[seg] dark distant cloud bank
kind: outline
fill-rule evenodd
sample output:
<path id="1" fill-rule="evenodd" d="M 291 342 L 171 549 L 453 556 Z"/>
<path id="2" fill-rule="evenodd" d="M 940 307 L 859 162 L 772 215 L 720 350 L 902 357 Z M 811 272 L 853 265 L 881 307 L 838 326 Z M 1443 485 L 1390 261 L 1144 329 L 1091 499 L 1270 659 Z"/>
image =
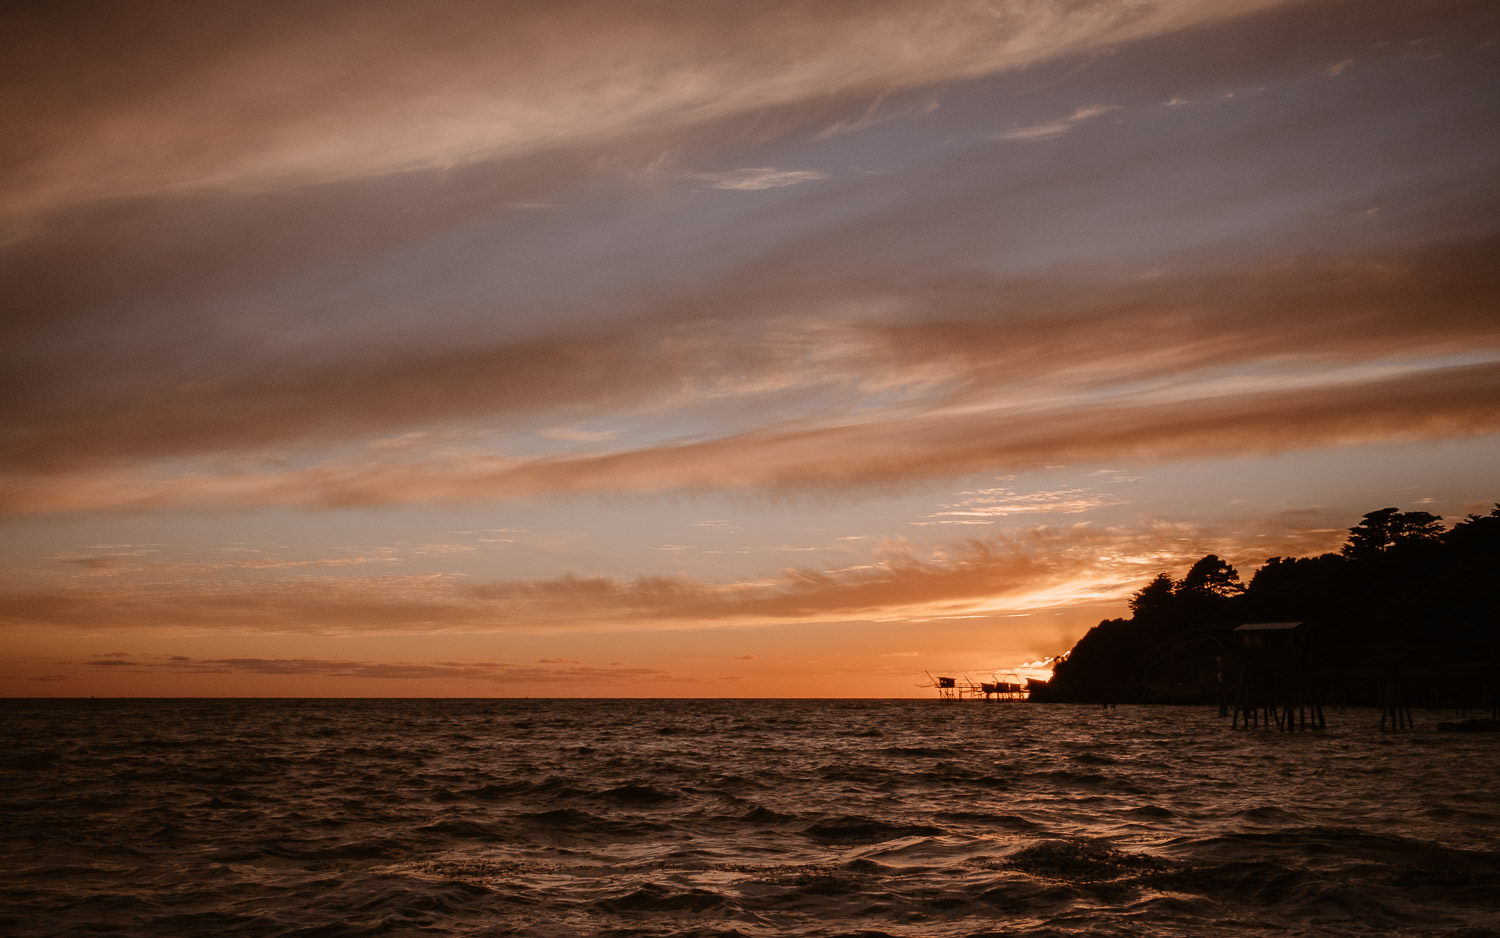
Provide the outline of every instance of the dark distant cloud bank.
<path id="1" fill-rule="evenodd" d="M 484 661 L 467 662 L 445 661 L 418 663 L 309 658 L 194 658 L 187 656 L 172 656 L 168 659 L 140 663 L 114 660 L 88 662 L 91 667 L 118 665 L 162 673 L 194 675 L 224 675 L 235 674 L 392 680 L 467 680 L 511 684 L 627 683 L 637 681 L 692 681 L 662 669 L 626 666 L 594 667 L 574 661 L 567 667 L 541 667 Z"/>

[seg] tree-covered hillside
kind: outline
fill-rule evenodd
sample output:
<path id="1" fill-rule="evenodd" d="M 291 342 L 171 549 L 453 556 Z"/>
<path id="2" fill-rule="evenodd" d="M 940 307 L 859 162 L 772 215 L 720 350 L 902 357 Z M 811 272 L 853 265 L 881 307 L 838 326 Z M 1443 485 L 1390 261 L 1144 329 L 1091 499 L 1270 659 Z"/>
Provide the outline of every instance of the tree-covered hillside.
<path id="1" fill-rule="evenodd" d="M 1386 508 L 1364 514 L 1339 552 L 1304 558 L 1271 557 L 1245 585 L 1234 567 L 1212 553 L 1197 561 L 1179 580 L 1164 571 L 1132 595 L 1130 618 L 1106 620 L 1088 631 L 1056 665 L 1053 680 L 1032 690 L 1033 701 L 1113 702 L 1186 701 L 1206 698 L 1222 658 L 1235 652 L 1230 630 L 1247 622 L 1306 621 L 1316 636 L 1319 652 L 1328 660 L 1350 660 L 1372 649 L 1422 647 L 1430 655 L 1459 654 L 1479 643 L 1500 642 L 1500 506 L 1486 516 L 1470 515 L 1446 530 L 1440 517 L 1424 512 Z"/>

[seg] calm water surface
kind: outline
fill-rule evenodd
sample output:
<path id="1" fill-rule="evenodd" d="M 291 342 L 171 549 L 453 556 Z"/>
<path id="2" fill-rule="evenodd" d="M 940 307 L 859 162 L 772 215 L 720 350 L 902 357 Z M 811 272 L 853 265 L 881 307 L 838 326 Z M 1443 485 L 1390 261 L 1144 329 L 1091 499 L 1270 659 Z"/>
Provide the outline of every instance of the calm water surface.
<path id="1" fill-rule="evenodd" d="M 1440 714 L 1419 715 L 1417 731 L 1381 735 L 1374 711 L 1333 711 L 1325 734 L 1236 733 L 1207 708 L 1096 708 L 923 701 L 174 701 L 4 702 L 0 789 L 0 933 L 16 936 L 111 935 L 746 935 L 1500 935 L 1500 737 L 1434 732 Z"/>

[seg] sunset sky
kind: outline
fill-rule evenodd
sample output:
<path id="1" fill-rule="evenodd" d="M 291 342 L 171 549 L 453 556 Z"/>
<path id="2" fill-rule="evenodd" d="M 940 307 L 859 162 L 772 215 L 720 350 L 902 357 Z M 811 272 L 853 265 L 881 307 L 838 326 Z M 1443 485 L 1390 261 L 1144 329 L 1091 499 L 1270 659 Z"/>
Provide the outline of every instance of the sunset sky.
<path id="1" fill-rule="evenodd" d="M 1217 551 L 1248 577 L 1268 557 L 1335 550 L 1363 512 L 1390 505 L 1459 519 L 1500 497 L 1500 3 L 1237 0 L 953 0 L 449 3 L 367 0 L 323 3 L 10 3 L 0 15 L 0 410 L 0 695 L 923 696 L 924 672 L 985 674 L 1061 652 L 1155 574 Z"/>

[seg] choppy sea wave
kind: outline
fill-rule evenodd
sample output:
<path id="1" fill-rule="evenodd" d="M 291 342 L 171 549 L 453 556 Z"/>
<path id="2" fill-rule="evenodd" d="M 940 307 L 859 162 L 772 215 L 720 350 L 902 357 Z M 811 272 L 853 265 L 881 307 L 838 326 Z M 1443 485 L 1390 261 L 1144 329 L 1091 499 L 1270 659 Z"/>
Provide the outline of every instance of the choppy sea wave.
<path id="1" fill-rule="evenodd" d="M 16 936 L 609 935 L 1437 935 L 1500 936 L 1500 737 L 1434 732 L 1435 714 L 1410 732 L 1381 734 L 1372 711 L 1332 712 L 1326 733 L 1235 732 L 1208 709 L 1079 707 L 922 701 L 6 701 L 0 773 L 0 933 Z"/>

